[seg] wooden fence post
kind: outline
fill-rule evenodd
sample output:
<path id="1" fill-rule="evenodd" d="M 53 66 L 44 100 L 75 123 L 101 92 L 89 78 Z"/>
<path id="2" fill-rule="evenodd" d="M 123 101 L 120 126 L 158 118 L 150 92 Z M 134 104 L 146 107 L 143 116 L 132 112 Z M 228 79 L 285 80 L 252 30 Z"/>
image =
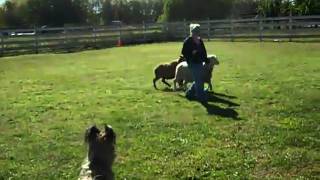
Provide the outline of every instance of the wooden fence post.
<path id="1" fill-rule="evenodd" d="M 122 22 L 120 22 L 118 27 L 119 29 L 119 34 L 118 41 L 118 45 L 119 47 L 122 43 Z M 121 43 L 121 44 L 120 45 L 120 43 Z"/>
<path id="2" fill-rule="evenodd" d="M 230 24 L 231 38 L 232 43 L 234 40 L 234 30 L 233 21 L 234 20 L 230 19 Z"/>
<path id="3" fill-rule="evenodd" d="M 186 19 L 184 19 L 183 22 L 184 33 L 184 37 L 187 37 L 188 35 L 187 30 L 187 26 Z"/>
<path id="4" fill-rule="evenodd" d="M 2 31 L 1 32 L 1 56 L 5 55 L 4 54 L 4 35 Z"/>
<path id="5" fill-rule="evenodd" d="M 96 30 L 96 26 L 92 26 L 92 28 L 94 39 L 94 48 L 97 48 L 97 37 Z"/>
<path id="6" fill-rule="evenodd" d="M 290 9 L 289 23 L 289 42 L 292 42 L 292 21 L 293 23 L 292 18 L 292 12 Z"/>
<path id="7" fill-rule="evenodd" d="M 146 25 L 144 20 L 143 22 L 143 40 L 145 43 L 146 39 Z"/>
<path id="8" fill-rule="evenodd" d="M 262 19 L 259 15 L 259 41 L 262 42 L 263 40 L 263 33 L 262 35 L 263 28 L 262 23 Z"/>
<path id="9" fill-rule="evenodd" d="M 168 27 L 167 22 L 163 22 L 162 25 L 162 30 L 164 34 L 164 40 L 168 40 Z"/>
<path id="10" fill-rule="evenodd" d="M 34 28 L 34 31 L 35 35 L 34 33 L 35 40 L 34 38 L 35 42 L 35 53 L 38 54 L 38 44 L 39 46 L 38 39 L 38 33 L 36 25 Z"/>
<path id="11" fill-rule="evenodd" d="M 207 26 L 207 31 L 208 41 L 210 41 L 210 35 L 211 27 L 210 18 L 207 19 L 207 24 L 208 28 Z"/>
<path id="12" fill-rule="evenodd" d="M 68 34 L 67 29 L 68 28 L 64 27 L 64 42 L 63 40 L 65 50 L 69 49 L 68 48 L 68 44 L 67 46 L 68 42 L 67 43 L 68 40 L 68 36 L 67 38 Z"/>

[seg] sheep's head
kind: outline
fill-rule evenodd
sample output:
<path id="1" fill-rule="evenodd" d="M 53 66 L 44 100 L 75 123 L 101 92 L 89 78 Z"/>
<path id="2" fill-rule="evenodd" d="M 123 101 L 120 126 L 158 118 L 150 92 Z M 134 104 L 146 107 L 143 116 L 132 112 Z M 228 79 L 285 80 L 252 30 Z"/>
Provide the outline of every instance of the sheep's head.
<path id="1" fill-rule="evenodd" d="M 212 63 L 214 65 L 219 65 L 219 63 L 218 59 L 216 55 L 209 55 L 208 58 L 210 62 L 210 65 Z"/>
<path id="2" fill-rule="evenodd" d="M 208 58 L 209 62 L 206 66 L 210 68 L 213 68 L 214 65 L 219 65 L 219 62 L 216 55 L 210 55 L 206 58 Z"/>

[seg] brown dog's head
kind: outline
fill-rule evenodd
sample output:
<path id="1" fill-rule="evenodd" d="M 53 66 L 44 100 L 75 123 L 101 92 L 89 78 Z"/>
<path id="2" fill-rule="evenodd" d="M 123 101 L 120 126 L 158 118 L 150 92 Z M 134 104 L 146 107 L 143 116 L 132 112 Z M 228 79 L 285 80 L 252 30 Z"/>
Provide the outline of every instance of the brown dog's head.
<path id="1" fill-rule="evenodd" d="M 91 169 L 93 179 L 113 179 L 112 166 L 114 160 L 116 155 L 115 154 L 115 150 L 116 136 L 111 126 L 105 125 L 104 130 L 104 132 L 101 132 L 96 126 L 92 126 L 87 129 L 85 133 L 85 141 L 88 145 L 88 159 L 90 163 L 89 165 L 90 171 Z"/>

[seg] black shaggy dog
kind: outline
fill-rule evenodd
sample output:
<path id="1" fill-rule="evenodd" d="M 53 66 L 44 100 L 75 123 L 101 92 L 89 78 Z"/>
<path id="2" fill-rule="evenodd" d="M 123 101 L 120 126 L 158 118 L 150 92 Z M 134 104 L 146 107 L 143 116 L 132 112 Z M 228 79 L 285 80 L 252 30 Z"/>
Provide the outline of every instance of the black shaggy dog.
<path id="1" fill-rule="evenodd" d="M 91 179 L 98 180 L 113 180 L 114 176 L 112 170 L 112 165 L 116 156 L 115 152 L 116 136 L 111 126 L 105 125 L 104 132 L 101 132 L 96 126 L 92 126 L 86 130 L 85 135 L 85 141 L 88 145 L 88 165 L 91 172 Z M 84 179 L 83 177 L 79 179 Z"/>

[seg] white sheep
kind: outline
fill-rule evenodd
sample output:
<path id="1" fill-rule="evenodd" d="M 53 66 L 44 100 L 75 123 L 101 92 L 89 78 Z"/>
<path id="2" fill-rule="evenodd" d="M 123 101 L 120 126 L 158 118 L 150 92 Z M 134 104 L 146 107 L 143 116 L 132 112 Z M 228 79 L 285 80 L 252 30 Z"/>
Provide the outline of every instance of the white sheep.
<path id="1" fill-rule="evenodd" d="M 187 83 L 190 83 L 194 81 L 192 74 L 188 66 L 187 62 L 182 62 L 178 64 L 176 68 L 176 72 L 174 82 L 174 90 L 176 90 L 176 83 L 182 84 L 183 82 L 183 88 L 186 89 L 187 85 Z M 219 62 L 216 55 L 208 55 L 209 63 L 204 65 L 203 79 L 206 84 L 207 82 L 209 86 L 209 90 L 212 90 L 212 85 L 211 81 L 214 65 L 219 65 Z"/>

